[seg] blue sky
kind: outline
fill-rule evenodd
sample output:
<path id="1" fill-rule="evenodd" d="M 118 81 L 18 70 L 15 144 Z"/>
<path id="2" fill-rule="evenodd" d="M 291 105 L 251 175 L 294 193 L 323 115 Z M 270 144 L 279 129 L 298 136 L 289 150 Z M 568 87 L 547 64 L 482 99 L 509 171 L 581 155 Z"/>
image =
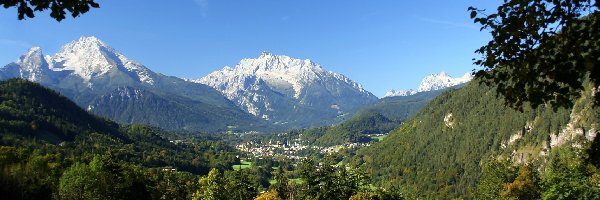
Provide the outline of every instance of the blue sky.
<path id="1" fill-rule="evenodd" d="M 467 0 L 421 0 L 417 1 L 383 0 L 370 1 L 366 0 L 176 0 L 170 1 L 148 0 L 130 0 L 122 1 L 96 0 L 101 6 L 76 19 L 68 18 L 59 23 L 49 18 L 47 12 L 36 14 L 36 18 L 21 21 L 17 20 L 15 9 L 0 9 L 0 66 L 13 62 L 31 46 L 41 46 L 45 54 L 54 54 L 63 45 L 82 36 L 96 36 L 127 56 L 145 65 L 152 70 L 163 74 L 195 79 L 226 66 L 234 66 L 240 59 L 258 57 L 263 50 L 276 54 L 310 59 L 333 71 L 341 73 L 360 83 L 368 90 L 380 97 L 389 89 L 403 89 L 416 88 L 423 77 L 429 74 L 444 71 L 456 77 L 474 69 L 471 59 L 477 56 L 472 52 L 489 40 L 489 33 L 479 31 L 479 27 L 472 22 L 467 11 L 469 6 L 492 9 L 501 4 L 500 0 L 487 1 Z"/>

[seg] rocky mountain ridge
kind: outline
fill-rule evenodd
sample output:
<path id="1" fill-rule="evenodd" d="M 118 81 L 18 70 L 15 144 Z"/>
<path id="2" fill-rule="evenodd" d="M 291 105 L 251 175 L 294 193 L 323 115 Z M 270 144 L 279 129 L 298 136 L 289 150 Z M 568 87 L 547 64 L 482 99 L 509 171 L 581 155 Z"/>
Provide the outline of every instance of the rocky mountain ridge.
<path id="1" fill-rule="evenodd" d="M 341 74 L 326 70 L 320 65 L 308 59 L 298 59 L 283 55 L 275 55 L 264 51 L 258 58 L 243 59 L 234 67 L 225 67 L 221 70 L 211 73 L 206 76 L 194 81 L 213 87 L 241 108 L 254 115 L 270 121 L 274 123 L 291 124 L 296 127 L 325 125 L 340 121 L 343 117 L 354 111 L 359 107 L 376 101 L 377 97 L 367 91 L 359 84 Z M 308 119 L 320 119 L 313 122 L 306 121 Z"/>
<path id="2" fill-rule="evenodd" d="M 0 69 L 0 79 L 21 78 L 36 82 L 58 91 L 89 111 L 122 123 L 146 123 L 168 129 L 178 129 L 212 131 L 226 130 L 230 127 L 253 126 L 263 121 L 243 111 L 213 88 L 202 84 L 190 82 L 176 77 L 166 76 L 152 71 L 143 65 L 128 58 L 97 38 L 93 37 L 83 37 L 65 45 L 53 56 L 44 56 L 40 47 L 33 47 L 21 57 L 17 62 L 11 63 Z M 144 94 L 144 98 L 138 95 L 118 95 L 124 92 L 135 92 L 132 94 Z M 160 113 L 172 113 L 164 116 Z M 180 115 L 184 110 L 187 115 Z M 176 121 L 184 123 L 170 123 Z"/>

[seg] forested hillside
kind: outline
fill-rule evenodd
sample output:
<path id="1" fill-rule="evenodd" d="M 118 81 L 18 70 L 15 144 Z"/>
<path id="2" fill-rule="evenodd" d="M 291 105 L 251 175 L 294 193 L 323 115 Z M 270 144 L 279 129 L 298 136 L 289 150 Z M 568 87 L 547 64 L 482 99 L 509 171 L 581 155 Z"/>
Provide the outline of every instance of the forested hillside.
<path id="1" fill-rule="evenodd" d="M 400 125 L 400 121 L 391 120 L 379 113 L 373 112 L 363 112 L 356 115 L 341 124 L 330 126 L 325 126 L 316 128 L 292 130 L 286 133 L 285 137 L 277 136 L 278 137 L 273 136 L 272 139 L 281 140 L 296 138 L 300 138 L 305 143 L 311 145 L 315 145 L 323 147 L 346 144 L 347 143 L 354 143 L 358 142 L 362 143 L 366 143 L 372 140 L 369 136 L 371 134 L 386 134 Z"/>
<path id="2" fill-rule="evenodd" d="M 414 117 L 389 135 L 383 142 L 359 150 L 353 159 L 353 163 L 361 167 L 371 175 L 377 183 L 393 185 L 398 184 L 404 190 L 414 195 L 429 198 L 452 198 L 457 197 L 472 198 L 476 195 L 475 188 L 480 179 L 482 168 L 487 161 L 505 157 L 516 163 L 524 163 L 545 157 L 553 148 L 568 144 L 578 138 L 591 138 L 596 134 L 600 113 L 598 108 L 592 110 L 588 95 L 578 100 L 573 109 L 553 109 L 542 105 L 537 109 L 526 109 L 522 112 L 505 108 L 502 99 L 497 97 L 493 89 L 475 81 L 460 89 L 454 89 L 444 93 L 433 100 Z"/>
<path id="3" fill-rule="evenodd" d="M 404 96 L 398 96 L 386 97 L 381 99 L 375 103 L 364 107 L 360 109 L 356 115 L 360 115 L 362 113 L 379 113 L 389 119 L 396 121 L 405 121 L 414 115 L 424 107 L 430 101 L 445 91 L 449 89 L 462 87 L 465 84 L 461 84 L 456 86 L 451 87 L 437 90 L 421 92 L 412 95 Z"/>
<path id="4" fill-rule="evenodd" d="M 54 197 L 69 198 L 68 196 L 78 194 L 84 197 L 103 197 L 107 199 L 117 199 L 127 195 L 133 195 L 140 198 L 152 198 L 157 199 L 166 194 L 174 198 L 189 198 L 197 177 L 192 174 L 206 174 L 212 168 L 224 170 L 237 161 L 234 149 L 219 142 L 184 140 L 178 140 L 176 136 L 155 128 L 140 125 L 120 126 L 115 123 L 91 115 L 66 98 L 53 91 L 31 82 L 18 78 L 0 82 L 0 192 L 5 199 L 50 199 Z M 177 170 L 169 174 L 163 174 L 162 169 Z M 85 186 L 91 188 L 78 192 L 76 188 Z M 165 185 L 167 181 L 180 182 L 180 184 Z"/>
<path id="5" fill-rule="evenodd" d="M 362 173 L 330 163 L 318 162 L 308 159 L 294 165 L 287 162 L 276 162 L 267 157 L 259 159 L 249 168 L 232 172 L 232 164 L 240 164 L 237 150 L 221 142 L 196 140 L 143 125 L 131 125 L 123 126 L 91 115 L 61 95 L 38 84 L 20 79 L 12 79 L 0 82 L 0 155 L 0 195 L 6 199 L 242 199 L 246 200 L 268 196 L 279 198 L 318 199 L 347 199 L 354 196 L 376 199 L 404 199 L 400 190 L 387 190 L 369 185 Z M 269 190 L 263 194 L 258 193 Z"/>

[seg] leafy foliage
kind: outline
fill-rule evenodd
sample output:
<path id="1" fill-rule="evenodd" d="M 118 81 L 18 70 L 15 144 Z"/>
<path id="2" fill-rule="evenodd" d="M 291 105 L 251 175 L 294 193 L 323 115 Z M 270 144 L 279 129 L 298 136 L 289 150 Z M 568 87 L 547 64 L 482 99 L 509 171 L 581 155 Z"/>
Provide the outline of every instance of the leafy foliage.
<path id="1" fill-rule="evenodd" d="M 491 162 L 486 162 L 482 170 L 482 174 L 477 189 L 477 195 L 479 199 L 500 199 L 500 193 L 504 190 L 504 185 L 510 182 L 515 179 L 517 168 L 513 167 L 511 162 L 507 161 L 489 161 Z"/>
<path id="2" fill-rule="evenodd" d="M 539 198 L 539 177 L 533 166 L 528 164 L 521 167 L 519 171 L 518 175 L 513 182 L 504 185 L 504 190 L 500 194 L 501 197 L 508 199 L 534 199 Z"/>
<path id="3" fill-rule="evenodd" d="M 226 195 L 226 192 L 224 188 L 224 180 L 221 174 L 216 169 L 212 169 L 208 174 L 208 175 L 199 179 L 199 183 L 200 189 L 194 193 L 192 200 L 218 200 L 225 199 Z"/>
<path id="4" fill-rule="evenodd" d="M 584 90 L 583 83 L 588 77 L 596 89 L 600 85 L 600 71 L 597 66 L 600 61 L 600 26 L 598 22 L 598 1 L 588 0 L 505 0 L 495 13 L 486 15 L 484 10 L 469 7 L 474 22 L 482 25 L 481 30 L 489 30 L 493 39 L 475 51 L 481 54 L 482 58 L 475 60 L 475 64 L 485 67 L 476 73 L 476 77 L 481 78 L 484 83 L 497 85 L 496 91 L 504 97 L 507 105 L 521 110 L 525 102 L 529 102 L 533 108 L 548 103 L 555 107 L 569 108 Z M 596 97 L 596 102 L 600 102 L 600 97 Z"/>
<path id="5" fill-rule="evenodd" d="M 542 178 L 541 191 L 541 198 L 546 199 L 596 199 L 600 198 L 600 187 L 597 181 L 593 179 L 594 174 L 598 175 L 598 169 L 593 167 L 588 167 L 583 160 L 577 149 L 566 147 L 555 151 L 554 151 L 549 164 L 546 168 L 545 174 Z"/>
<path id="6" fill-rule="evenodd" d="M 493 161 L 488 161 L 488 166 L 496 165 L 493 170 L 484 170 L 480 183 L 478 186 L 479 196 L 480 199 L 489 198 L 496 199 L 500 198 L 507 199 L 599 199 L 598 192 L 600 188 L 597 177 L 598 173 L 598 168 L 584 162 L 584 157 L 590 155 L 581 154 L 581 149 L 574 148 L 569 146 L 564 146 L 552 150 L 548 158 L 548 163 L 529 164 L 521 165 L 516 163 L 512 163 Z M 501 190 L 490 188 L 492 182 L 501 187 Z M 509 178 L 503 179 L 497 179 L 497 174 Z M 503 175 L 499 174 L 500 171 L 504 171 Z M 519 168 L 518 172 L 515 168 Z"/>
<path id="7" fill-rule="evenodd" d="M 58 21 L 65 19 L 66 11 L 70 12 L 72 17 L 76 17 L 87 12 L 92 8 L 99 8 L 99 4 L 91 0 L 8 0 L 4 1 L 0 1 L 0 5 L 1 5 L 5 8 L 13 7 L 17 7 L 18 15 L 18 19 L 22 20 L 26 18 L 35 18 L 34 11 L 43 11 L 49 9 L 51 10 L 50 16 Z"/>
<path id="8" fill-rule="evenodd" d="M 151 198 L 149 191 L 143 183 L 142 174 L 130 168 L 126 165 L 119 164 L 107 156 L 95 156 L 89 164 L 89 165 L 77 163 L 66 169 L 60 179 L 58 193 L 61 199 L 120 199 L 124 198 L 147 199 Z"/>
<path id="9" fill-rule="evenodd" d="M 277 192 L 266 192 L 256 197 L 254 200 L 282 200 L 282 199 Z"/>
<path id="10" fill-rule="evenodd" d="M 363 180 L 364 176 L 359 173 L 347 170 L 343 167 L 338 168 L 334 167 L 327 163 L 319 166 L 312 160 L 304 160 L 299 165 L 298 169 L 300 176 L 305 183 L 299 187 L 301 187 L 302 194 L 301 198 L 308 199 L 322 200 L 349 199 L 352 195 L 357 193 L 364 183 Z"/>

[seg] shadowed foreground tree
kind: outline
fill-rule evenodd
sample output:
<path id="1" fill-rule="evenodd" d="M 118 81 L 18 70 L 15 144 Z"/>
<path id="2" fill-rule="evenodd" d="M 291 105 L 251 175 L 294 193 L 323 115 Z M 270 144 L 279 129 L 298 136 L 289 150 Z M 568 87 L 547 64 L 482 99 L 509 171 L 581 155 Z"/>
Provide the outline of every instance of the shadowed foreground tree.
<path id="1" fill-rule="evenodd" d="M 76 17 L 87 12 L 92 8 L 99 8 L 99 4 L 91 0 L 0 0 L 0 5 L 5 8 L 16 7 L 18 12 L 18 19 L 22 20 L 26 18 L 35 18 L 34 12 L 40 12 L 49 9 L 51 10 L 50 16 L 56 20 L 60 21 L 66 18 L 66 11 L 68 11 L 72 17 Z"/>
<path id="2" fill-rule="evenodd" d="M 488 14 L 484 11 L 470 6 L 471 18 L 482 25 L 481 30 L 489 30 L 493 39 L 485 45 L 475 51 L 483 56 L 473 62 L 484 68 L 475 73 L 476 77 L 481 78 L 483 83 L 490 85 L 497 85 L 497 93 L 505 98 L 506 105 L 522 111 L 524 103 L 528 102 L 534 108 L 543 104 L 549 104 L 555 108 L 572 106 L 574 99 L 580 96 L 584 89 L 584 82 L 589 81 L 596 90 L 600 83 L 600 71 L 597 66 L 600 61 L 600 27 L 598 23 L 600 16 L 598 12 L 599 4 L 594 0 L 505 0 L 495 13 Z M 596 95 L 595 103 L 600 103 L 600 95 Z"/>

